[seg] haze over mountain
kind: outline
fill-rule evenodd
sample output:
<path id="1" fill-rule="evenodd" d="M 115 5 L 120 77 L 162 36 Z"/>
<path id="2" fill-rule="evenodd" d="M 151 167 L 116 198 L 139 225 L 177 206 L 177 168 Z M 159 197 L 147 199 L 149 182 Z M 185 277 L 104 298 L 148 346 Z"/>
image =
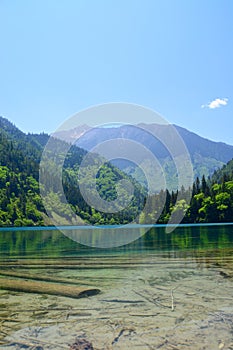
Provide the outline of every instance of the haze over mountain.
<path id="1" fill-rule="evenodd" d="M 76 145 L 89 151 L 98 145 L 108 140 L 121 139 L 127 139 L 135 141 L 143 145 L 151 151 L 161 164 L 167 176 L 169 184 L 171 188 L 175 186 L 174 169 L 172 158 L 165 145 L 159 141 L 160 138 L 173 137 L 174 133 L 172 131 L 173 127 L 179 133 L 185 144 L 190 155 L 194 172 L 194 177 L 211 176 L 215 170 L 219 169 L 227 162 L 233 158 L 233 146 L 227 144 L 222 142 L 215 142 L 202 137 L 188 130 L 176 125 L 142 124 L 136 125 L 122 125 L 118 127 L 101 127 L 91 128 L 87 125 L 82 125 L 75 129 L 58 133 L 57 136 L 70 141 L 76 139 Z M 139 180 L 141 175 L 135 173 L 135 168 L 132 163 L 117 159 L 113 163 L 128 173 L 134 176 Z"/>

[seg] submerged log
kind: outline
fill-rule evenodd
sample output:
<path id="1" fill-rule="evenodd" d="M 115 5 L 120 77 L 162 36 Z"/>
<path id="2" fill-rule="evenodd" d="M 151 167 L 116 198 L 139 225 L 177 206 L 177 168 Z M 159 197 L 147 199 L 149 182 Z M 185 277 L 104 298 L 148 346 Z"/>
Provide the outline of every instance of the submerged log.
<path id="1" fill-rule="evenodd" d="M 5 276 L 11 277 L 22 278 L 28 280 L 28 279 L 40 281 L 52 282 L 59 283 L 79 285 L 82 284 L 87 285 L 89 285 L 92 284 L 86 281 L 80 280 L 79 279 L 73 280 L 66 278 L 53 277 L 49 276 L 41 275 L 28 274 L 19 272 L 18 271 L 0 270 L 0 275 Z"/>
<path id="2" fill-rule="evenodd" d="M 100 289 L 89 288 L 67 285 L 60 284 L 56 283 L 42 282 L 31 281 L 16 279 L 12 279 L 0 278 L 0 289 L 14 291 L 18 292 L 33 293 L 45 294 L 61 296 L 69 297 L 74 298 L 78 298 L 90 296 L 100 293 Z"/>

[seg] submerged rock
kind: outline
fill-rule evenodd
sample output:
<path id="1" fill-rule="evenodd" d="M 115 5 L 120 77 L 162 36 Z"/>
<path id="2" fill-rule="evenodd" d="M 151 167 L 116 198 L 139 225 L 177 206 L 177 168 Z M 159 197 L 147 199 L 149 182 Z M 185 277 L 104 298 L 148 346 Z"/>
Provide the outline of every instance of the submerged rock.
<path id="1" fill-rule="evenodd" d="M 70 350 L 94 350 L 92 343 L 91 343 L 87 340 L 84 338 L 77 337 L 75 341 L 75 343 L 70 346 Z"/>

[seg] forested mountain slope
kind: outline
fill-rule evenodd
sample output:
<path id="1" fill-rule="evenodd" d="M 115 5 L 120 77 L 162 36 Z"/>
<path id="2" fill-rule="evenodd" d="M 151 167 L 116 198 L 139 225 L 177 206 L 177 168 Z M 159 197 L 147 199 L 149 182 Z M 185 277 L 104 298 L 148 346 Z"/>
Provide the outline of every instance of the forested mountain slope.
<path id="1" fill-rule="evenodd" d="M 215 171 L 212 177 L 208 179 L 203 176 L 195 180 L 192 189 L 179 189 L 185 193 L 183 199 L 177 202 L 178 191 L 161 191 L 153 195 L 149 195 L 147 208 L 142 212 L 147 195 L 146 191 L 138 182 L 107 162 L 103 164 L 98 173 L 96 186 L 101 197 L 110 202 L 117 198 L 116 185 L 119 180 L 126 179 L 131 181 L 135 189 L 132 201 L 125 209 L 115 213 L 104 213 L 95 209 L 87 204 L 80 193 L 77 175 L 81 161 L 86 154 L 85 150 L 72 145 L 67 155 L 64 165 L 63 179 L 64 191 L 69 204 L 80 219 L 89 224 L 125 224 L 130 222 L 155 223 L 156 212 L 162 211 L 158 223 L 167 223 L 172 212 L 182 212 L 184 216 L 183 222 L 191 223 L 196 222 L 228 222 L 233 221 L 233 159 L 220 169 Z M 51 224 L 46 214 L 40 194 L 39 187 L 39 167 L 42 152 L 49 138 L 47 134 L 34 135 L 30 134 L 26 135 L 6 119 L 0 117 L 0 226 L 27 226 Z M 60 194 L 55 187 L 56 181 L 52 181 L 44 199 L 53 208 L 54 216 L 59 217 L 62 225 L 70 223 L 65 207 L 60 201 Z M 187 191 L 192 191 L 191 202 L 185 202 L 185 195 Z M 56 167 L 50 164 L 50 170 L 56 178 Z M 64 141 L 56 140 L 58 149 L 63 147 Z M 94 165 L 98 160 L 98 156 L 93 153 L 92 160 Z M 90 180 L 88 170 L 84 180 L 88 184 Z M 128 194 L 124 191 L 120 193 L 123 197 Z M 207 157 L 210 150 L 206 150 Z"/>
<path id="2" fill-rule="evenodd" d="M 5 118 L 0 118 L 0 226 L 4 226 L 41 225 L 50 223 L 47 216 L 40 196 L 39 187 L 39 170 L 41 155 L 45 145 L 49 139 L 49 135 L 45 134 L 36 135 L 30 134 L 26 135 Z M 63 178 L 64 191 L 68 202 L 76 214 L 84 221 L 91 224 L 126 223 L 131 222 L 138 214 L 143 206 L 146 192 L 135 180 L 129 177 L 124 173 L 107 162 L 105 162 L 99 171 L 97 182 L 98 191 L 101 197 L 109 202 L 116 198 L 116 182 L 122 179 L 130 180 L 133 184 L 135 189 L 132 201 L 128 207 L 116 214 L 104 213 L 98 211 L 88 205 L 82 197 L 79 189 L 77 175 L 80 163 L 87 152 L 73 145 L 67 154 L 64 165 Z M 51 182 L 44 198 L 47 204 L 51 204 L 54 216 L 58 217 L 61 225 L 70 223 L 66 208 L 60 201 L 61 195 L 55 188 L 56 180 L 56 164 L 48 164 L 50 174 L 54 176 Z M 62 150 L 65 142 L 57 139 L 57 148 Z M 98 156 L 93 154 L 93 164 L 98 161 Z M 84 180 L 88 184 L 90 180 L 88 172 Z M 122 191 L 121 195 L 126 197 L 126 192 Z"/>

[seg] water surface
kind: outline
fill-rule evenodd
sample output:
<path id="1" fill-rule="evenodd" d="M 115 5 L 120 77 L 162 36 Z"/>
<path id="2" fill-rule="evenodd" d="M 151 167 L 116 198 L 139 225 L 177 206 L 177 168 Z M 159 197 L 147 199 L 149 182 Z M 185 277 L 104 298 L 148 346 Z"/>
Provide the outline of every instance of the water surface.
<path id="1" fill-rule="evenodd" d="M 84 246 L 62 234 L 59 230 L 50 228 L 28 229 L 3 229 L 0 233 L 0 272 L 20 273 L 25 276 L 50 277 L 101 289 L 101 294 L 87 299 L 75 299 L 56 296 L 13 292 L 2 290 L 0 294 L 0 314 L 1 322 L 0 338 L 2 342 L 1 349 L 21 349 L 19 343 L 23 344 L 27 340 L 46 349 L 56 350 L 62 346 L 66 350 L 77 335 L 87 337 L 96 349 L 149 349 L 153 348 L 170 349 L 229 349 L 233 348 L 232 336 L 233 326 L 233 258 L 233 225 L 181 225 L 170 234 L 165 233 L 165 226 L 153 227 L 144 235 L 140 236 L 142 227 L 132 227 L 120 232 L 130 237 L 139 236 L 136 240 L 126 245 L 109 249 Z M 97 245 L 108 232 L 106 228 L 102 233 L 100 229 L 87 231 L 87 241 Z M 114 228 L 109 228 L 108 246 L 112 235 L 116 239 Z M 79 229 L 72 228 L 73 235 Z"/>

